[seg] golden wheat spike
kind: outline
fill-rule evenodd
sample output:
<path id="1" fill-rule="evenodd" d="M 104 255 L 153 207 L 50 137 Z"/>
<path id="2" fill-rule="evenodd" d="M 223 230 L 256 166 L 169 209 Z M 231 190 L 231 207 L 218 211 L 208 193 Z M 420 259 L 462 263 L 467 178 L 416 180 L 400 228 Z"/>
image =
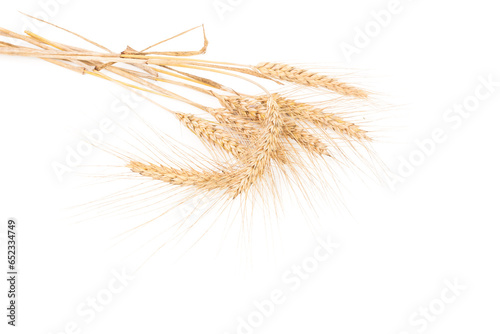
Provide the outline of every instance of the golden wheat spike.
<path id="1" fill-rule="evenodd" d="M 315 107 L 307 103 L 302 102 L 298 102 L 292 99 L 286 98 L 278 94 L 273 94 L 275 99 L 278 104 L 283 116 L 291 118 L 300 122 L 307 122 L 324 129 L 330 129 L 346 137 L 362 141 L 372 141 L 371 137 L 368 136 L 367 132 L 354 123 L 345 120 L 341 117 L 335 114 L 327 112 L 320 108 Z M 261 95 L 253 98 L 236 96 L 228 96 L 220 97 L 221 102 L 228 107 L 239 111 L 244 110 L 247 114 L 253 118 L 262 118 L 262 106 L 265 102 L 265 96 Z"/>
<path id="2" fill-rule="evenodd" d="M 230 132 L 223 129 L 218 124 L 190 114 L 176 113 L 175 115 L 179 121 L 189 129 L 201 139 L 207 141 L 216 147 L 231 154 L 236 157 L 244 156 L 245 150 L 238 141 L 234 138 Z"/>
<path id="3" fill-rule="evenodd" d="M 262 131 L 262 135 L 255 144 L 256 148 L 252 161 L 245 167 L 240 184 L 234 189 L 233 196 L 235 197 L 246 191 L 269 170 L 272 157 L 276 155 L 280 148 L 280 138 L 282 134 L 283 125 L 281 117 L 278 110 L 278 106 L 273 98 L 269 97 L 267 104 L 265 127 Z"/>
<path id="4" fill-rule="evenodd" d="M 329 156 L 328 146 L 313 134 L 309 132 L 301 126 L 293 119 L 288 117 L 282 119 L 283 129 L 283 135 L 284 135 L 294 140 L 307 151 L 314 154 Z M 254 121 L 265 122 L 266 118 L 266 111 L 265 107 L 264 96 L 259 97 L 258 99 L 235 97 L 227 97 L 214 94 L 218 97 L 221 103 L 236 114 L 249 117 Z M 283 111 L 278 99 L 279 95 L 273 94 L 273 98 L 276 102 L 280 115 L 286 116 Z"/>
<path id="5" fill-rule="evenodd" d="M 292 99 L 286 98 L 281 96 L 277 96 L 276 99 L 282 111 L 290 117 L 306 122 L 309 122 L 316 126 L 327 129 L 330 129 L 338 133 L 354 139 L 360 140 L 371 141 L 372 139 L 368 136 L 367 132 L 354 123 L 345 120 L 341 117 L 332 113 L 326 112 L 322 109 L 313 106 L 307 103 L 302 102 L 298 102 Z"/>
<path id="6" fill-rule="evenodd" d="M 345 96 L 349 96 L 363 99 L 368 97 L 368 93 L 361 89 L 342 82 L 334 78 L 289 65 L 278 63 L 265 62 L 257 65 L 256 68 L 263 74 L 276 79 L 311 87 L 322 88 L 332 91 Z"/>

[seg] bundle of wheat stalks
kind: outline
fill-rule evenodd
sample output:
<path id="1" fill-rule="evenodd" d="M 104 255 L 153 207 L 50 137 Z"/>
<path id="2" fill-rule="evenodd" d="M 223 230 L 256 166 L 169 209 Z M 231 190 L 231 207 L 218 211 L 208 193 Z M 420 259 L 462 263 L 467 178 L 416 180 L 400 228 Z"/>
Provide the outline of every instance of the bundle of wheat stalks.
<path id="1" fill-rule="evenodd" d="M 198 51 L 157 52 L 150 49 L 172 38 L 138 51 L 130 47 L 120 53 L 114 53 L 105 47 L 57 26 L 53 25 L 81 38 L 103 51 L 96 52 L 55 42 L 28 31 L 23 35 L 1 28 L 0 35 L 28 43 L 24 46 L 0 41 L 0 54 L 19 56 L 36 57 L 79 73 L 95 76 L 127 87 L 142 93 L 153 94 L 183 103 L 192 108 L 200 109 L 202 115 L 171 110 L 163 103 L 159 104 L 223 159 L 207 167 L 169 165 L 145 159 L 134 158 L 124 154 L 126 167 L 135 175 L 178 188 L 189 188 L 198 193 L 215 193 L 229 201 L 238 198 L 246 198 L 251 194 L 263 196 L 266 191 L 276 197 L 279 190 L 277 179 L 285 178 L 296 184 L 301 171 L 307 170 L 309 180 L 314 179 L 323 188 L 321 175 L 310 176 L 310 167 L 326 161 L 334 161 L 339 166 L 345 166 L 351 159 L 345 150 L 351 149 L 359 157 L 360 147 L 366 149 L 371 158 L 369 146 L 373 136 L 352 120 L 351 116 L 355 114 L 357 105 L 370 99 L 371 92 L 341 81 L 337 78 L 286 64 L 266 62 L 252 66 L 198 59 L 194 56 L 204 54 L 208 44 L 203 28 L 204 46 Z M 256 94 L 246 94 L 198 73 L 213 74 L 220 77 L 226 76 L 232 80 L 241 80 L 261 91 Z M 207 106 L 167 89 L 168 85 L 180 87 L 205 95 L 217 103 L 219 107 Z M 307 90 L 328 97 L 322 102 L 307 102 L 294 98 Z M 272 93 L 265 87 L 270 84 L 289 88 L 288 92 Z"/>

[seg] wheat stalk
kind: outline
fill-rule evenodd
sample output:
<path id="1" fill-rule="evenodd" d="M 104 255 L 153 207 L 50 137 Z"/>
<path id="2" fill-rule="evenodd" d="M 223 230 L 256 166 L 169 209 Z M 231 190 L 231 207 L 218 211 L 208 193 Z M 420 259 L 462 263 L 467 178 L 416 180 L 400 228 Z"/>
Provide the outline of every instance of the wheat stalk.
<path id="1" fill-rule="evenodd" d="M 258 135 L 259 127 L 247 117 L 242 116 L 229 111 L 224 108 L 207 108 L 206 111 L 212 116 L 220 123 L 228 127 L 235 132 L 240 135 L 248 139 L 256 140 L 255 139 Z"/>
<path id="2" fill-rule="evenodd" d="M 23 47 L 0 41 L 0 54 L 38 58 L 82 74 L 86 74 L 124 86 L 137 92 L 146 92 L 170 101 L 174 100 L 189 108 L 195 108 L 207 113 L 206 117 L 213 117 L 214 121 L 188 113 L 172 111 L 162 103 L 153 102 L 168 112 L 206 144 L 207 149 L 226 153 L 223 157 L 227 161 L 206 160 L 213 168 L 194 168 L 190 166 L 178 168 L 125 155 L 126 167 L 135 175 L 162 182 L 167 186 L 192 188 L 190 194 L 215 192 L 228 201 L 240 197 L 245 200 L 260 197 L 264 202 L 278 198 L 277 175 L 283 176 L 290 185 L 300 185 L 301 173 L 322 188 L 322 175 L 314 175 L 316 162 L 326 162 L 325 156 L 332 157 L 327 143 L 337 148 L 338 141 L 355 140 L 365 146 L 371 139 L 368 133 L 336 112 L 327 112 L 312 103 L 300 102 L 283 94 L 271 93 L 266 86 L 271 81 L 287 85 L 300 93 L 308 88 L 321 88 L 315 91 L 330 96 L 330 92 L 357 99 L 343 99 L 350 103 L 356 103 L 369 97 L 368 91 L 343 82 L 336 78 L 285 64 L 266 62 L 253 66 L 195 58 L 205 52 L 208 44 L 203 28 L 204 44 L 198 51 L 181 51 L 157 52 L 150 49 L 170 39 L 164 40 L 140 51 L 129 47 L 121 53 L 116 53 L 79 35 L 63 29 L 99 48 L 100 52 L 92 51 L 55 42 L 30 32 L 23 35 L 0 28 L 0 35 L 20 40 L 31 45 Z M 211 74 L 248 83 L 260 91 L 256 94 L 246 94 L 209 78 Z M 220 106 L 214 107 L 204 100 L 200 103 L 195 94 L 206 96 Z M 185 95 L 174 93 L 173 87 L 184 89 Z M 306 152 L 310 160 L 300 159 Z M 358 154 L 354 145 L 350 145 L 354 153 Z M 307 186 L 300 190 L 307 194 Z"/>
<path id="3" fill-rule="evenodd" d="M 248 158 L 243 167 L 232 169 L 226 172 L 202 172 L 194 170 L 178 169 L 166 166 L 153 164 L 148 164 L 132 160 L 126 166 L 133 172 L 152 179 L 157 180 L 178 186 L 192 186 L 198 189 L 208 190 L 223 189 L 229 194 L 232 199 L 244 193 L 248 193 L 251 187 L 265 175 L 269 171 L 272 157 L 279 148 L 279 139 L 282 127 L 280 118 L 275 101 L 270 98 L 268 104 L 269 106 L 267 111 L 269 117 L 266 126 L 263 130 L 263 135 L 256 144 L 258 145 L 254 152 Z M 199 126 L 193 127 L 193 131 L 197 131 L 198 135 L 203 137 L 214 138 L 199 129 L 206 126 Z M 192 119 L 189 115 L 182 115 L 181 120 Z"/>
<path id="4" fill-rule="evenodd" d="M 313 134 L 309 132 L 301 126 L 291 117 L 283 117 L 283 134 L 297 142 L 301 146 L 311 153 L 319 155 L 331 156 L 327 145 Z M 267 116 L 264 107 L 264 97 L 260 95 L 257 99 L 253 98 L 231 97 L 216 95 L 215 95 L 224 106 L 239 115 L 248 116 L 253 120 L 263 122 Z M 273 98 L 276 103 L 281 116 L 289 116 L 283 109 L 283 104 L 278 94 L 273 94 Z"/>
<path id="5" fill-rule="evenodd" d="M 220 183 L 219 184 L 220 179 L 214 180 L 214 173 L 206 172 L 199 172 L 195 170 L 177 169 L 171 167 L 149 163 L 145 163 L 133 160 L 128 162 L 126 166 L 128 168 L 133 172 L 152 179 L 157 180 L 178 186 L 194 186 L 198 188 L 202 188 L 208 190 L 213 190 L 219 187 Z"/>
<path id="6" fill-rule="evenodd" d="M 367 132 L 354 123 L 347 121 L 338 115 L 327 112 L 322 109 L 315 107 L 310 104 L 302 102 L 298 102 L 292 99 L 287 98 L 275 93 L 274 97 L 279 106 L 280 110 L 284 116 L 302 122 L 308 122 L 318 127 L 332 130 L 347 137 L 363 141 L 371 141 L 372 139 L 368 136 Z M 230 96 L 218 96 L 221 101 L 225 106 L 239 111 L 244 110 L 244 112 L 254 118 L 262 118 L 262 106 L 265 102 L 265 96 L 250 97 Z"/>
<path id="7" fill-rule="evenodd" d="M 236 157 L 240 157 L 245 154 L 245 150 L 238 141 L 234 138 L 230 132 L 222 128 L 216 123 L 204 119 L 193 115 L 181 113 L 176 113 L 175 115 L 179 121 L 183 124 L 201 139 L 205 140 L 224 151 L 229 153 Z"/>
<path id="8" fill-rule="evenodd" d="M 295 67 L 290 65 L 277 63 L 265 62 L 257 65 L 255 68 L 263 74 L 276 79 L 311 87 L 323 88 L 345 96 L 350 96 L 358 98 L 368 98 L 368 93 L 363 90 L 339 81 L 338 79 Z"/>
<path id="9" fill-rule="evenodd" d="M 269 169 L 272 157 L 276 155 L 280 148 L 280 139 L 283 127 L 281 117 L 278 110 L 278 106 L 272 97 L 268 97 L 265 126 L 262 131 L 262 135 L 256 143 L 256 149 L 254 153 L 244 169 L 239 185 L 234 189 L 233 196 L 234 197 L 247 192 L 251 186 L 265 174 Z"/>
<path id="10" fill-rule="evenodd" d="M 279 96 L 275 99 L 277 99 L 281 109 L 285 113 L 290 117 L 299 119 L 302 121 L 309 122 L 319 127 L 333 130 L 338 133 L 354 139 L 372 141 L 365 130 L 360 129 L 360 127 L 354 123 L 344 120 L 341 116 L 326 112 L 323 109 L 317 108 L 307 103 L 300 102 Z"/>

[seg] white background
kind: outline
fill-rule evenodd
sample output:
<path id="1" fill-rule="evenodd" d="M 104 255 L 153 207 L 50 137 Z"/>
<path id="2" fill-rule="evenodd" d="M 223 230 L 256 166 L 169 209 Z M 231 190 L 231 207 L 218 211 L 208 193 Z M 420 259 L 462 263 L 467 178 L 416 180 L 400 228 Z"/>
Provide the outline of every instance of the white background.
<path id="1" fill-rule="evenodd" d="M 262 238 L 254 240 L 255 253 L 252 265 L 242 260 L 232 239 L 228 241 L 221 255 L 217 256 L 218 241 L 202 243 L 184 257 L 171 256 L 171 246 L 156 254 L 91 320 L 77 311 L 90 298 L 103 295 L 115 272 L 132 271 L 127 255 L 149 238 L 127 240 L 118 250 L 109 239 L 123 230 L 120 219 L 112 219 L 79 223 L 66 209 L 95 194 L 93 187 L 79 187 L 82 176 L 75 172 L 66 175 L 61 183 L 51 165 L 66 158 L 66 147 L 78 144 L 82 130 L 96 128 L 120 90 L 109 83 L 78 75 L 38 60 L 0 56 L 1 90 L 0 144 L 1 153 L 0 214 L 4 239 L 7 217 L 19 219 L 19 326 L 8 333 L 238 333 L 238 326 L 259 311 L 255 304 L 269 299 L 273 290 L 283 291 L 285 299 L 255 327 L 240 328 L 239 333 L 494 333 L 499 331 L 500 294 L 498 190 L 500 186 L 498 148 L 500 86 L 459 124 L 444 119 L 449 109 L 471 99 L 484 77 L 500 82 L 500 60 L 498 7 L 490 0 L 462 1 L 402 1 L 387 25 L 371 32 L 368 45 L 356 45 L 357 31 L 378 26 L 372 13 L 391 8 L 390 1 L 308 1 L 220 0 L 232 8 L 220 16 L 211 0 L 157 1 L 47 1 L 24 0 L 0 5 L 0 26 L 20 33 L 28 22 L 16 11 L 46 15 L 50 21 L 79 33 L 118 52 L 130 45 L 139 49 L 204 22 L 210 42 L 207 58 L 249 64 L 270 60 L 329 63 L 368 71 L 372 87 L 397 101 L 397 127 L 388 129 L 388 143 L 377 147 L 386 164 L 397 174 L 401 159 L 407 160 L 419 150 L 416 141 L 427 140 L 437 128 L 444 131 L 446 138 L 413 172 L 391 190 L 375 184 L 354 184 L 343 196 L 350 213 L 321 213 L 312 220 L 323 227 L 315 236 L 304 221 L 293 214 L 285 215 L 273 239 L 280 240 L 275 248 L 267 249 Z M 293 264 L 307 263 L 321 240 L 330 237 L 341 245 L 293 291 L 289 271 Z M 38 28 L 38 34 L 63 42 L 85 46 L 77 40 L 46 26 Z M 459 295 L 447 304 L 440 300 L 448 281 L 464 286 Z M 84 159 L 86 165 L 102 164 L 105 154 L 96 151 Z M 359 49 L 349 60 L 341 49 L 347 43 Z M 190 47 L 196 48 L 201 40 L 195 32 L 189 36 Z M 0 290 L 3 315 L 7 288 L 3 279 Z M 431 306 L 430 319 L 420 315 Z M 7 326 L 2 314 L 2 334 Z"/>

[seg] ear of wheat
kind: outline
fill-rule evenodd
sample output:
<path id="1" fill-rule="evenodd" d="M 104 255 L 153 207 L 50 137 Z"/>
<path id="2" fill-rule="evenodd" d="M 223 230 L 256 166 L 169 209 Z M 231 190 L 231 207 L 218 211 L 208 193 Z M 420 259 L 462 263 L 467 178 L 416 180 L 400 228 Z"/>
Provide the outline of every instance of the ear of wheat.
<path id="1" fill-rule="evenodd" d="M 172 187 L 189 188 L 198 193 L 217 191 L 229 202 L 237 198 L 251 199 L 260 196 L 279 196 L 277 176 L 281 176 L 285 181 L 296 184 L 304 193 L 308 187 L 300 185 L 299 175 L 303 174 L 305 180 L 318 183 L 318 188 L 322 188 L 324 181 L 321 175 L 314 175 L 318 166 L 328 159 L 337 163 L 337 156 L 346 154 L 338 148 L 345 142 L 356 154 L 360 154 L 350 142 L 355 141 L 363 146 L 372 140 L 368 132 L 355 123 L 345 118 L 346 114 L 327 111 L 308 102 L 300 102 L 292 97 L 270 92 L 266 86 L 273 84 L 292 85 L 295 90 L 313 88 L 321 89 L 323 94 L 336 97 L 356 107 L 356 101 L 370 99 L 367 91 L 329 76 L 285 64 L 266 62 L 254 66 L 201 59 L 194 57 L 206 52 L 208 42 L 203 28 L 203 47 L 197 51 L 151 51 L 169 38 L 139 51 L 129 47 L 121 53 L 115 53 L 99 44 L 64 29 L 100 49 L 100 53 L 52 41 L 28 31 L 23 35 L 4 29 L 0 29 L 0 36 L 15 39 L 27 45 L 22 46 L 0 41 L 0 54 L 15 56 L 35 57 L 81 74 L 89 75 L 112 82 L 143 95 L 160 97 L 168 101 L 174 100 L 204 113 L 204 116 L 170 110 L 164 103 L 159 103 L 148 97 L 150 101 L 171 114 L 203 142 L 211 152 L 223 152 L 228 160 L 221 162 L 225 169 L 210 169 L 180 168 L 125 157 L 125 166 L 134 174 L 150 180 L 160 181 Z M 246 94 L 210 78 L 210 74 L 216 74 L 230 80 L 251 83 L 258 93 Z M 175 92 L 175 88 L 209 97 L 218 107 L 207 106 L 197 100 L 189 92 L 182 95 Z"/>
<path id="2" fill-rule="evenodd" d="M 207 141 L 214 146 L 231 154 L 236 157 L 240 157 L 244 155 L 245 151 L 243 146 L 233 137 L 231 133 L 227 131 L 217 123 L 206 120 L 196 116 L 182 113 L 175 113 L 176 116 L 182 124 L 183 124 L 201 139 Z"/>
<path id="3" fill-rule="evenodd" d="M 323 88 L 345 96 L 350 96 L 358 98 L 368 98 L 368 93 L 361 89 L 342 82 L 335 78 L 312 72 L 289 65 L 285 64 L 273 63 L 267 62 L 258 64 L 256 68 L 263 74 L 276 79 L 289 82 L 311 87 Z"/>

